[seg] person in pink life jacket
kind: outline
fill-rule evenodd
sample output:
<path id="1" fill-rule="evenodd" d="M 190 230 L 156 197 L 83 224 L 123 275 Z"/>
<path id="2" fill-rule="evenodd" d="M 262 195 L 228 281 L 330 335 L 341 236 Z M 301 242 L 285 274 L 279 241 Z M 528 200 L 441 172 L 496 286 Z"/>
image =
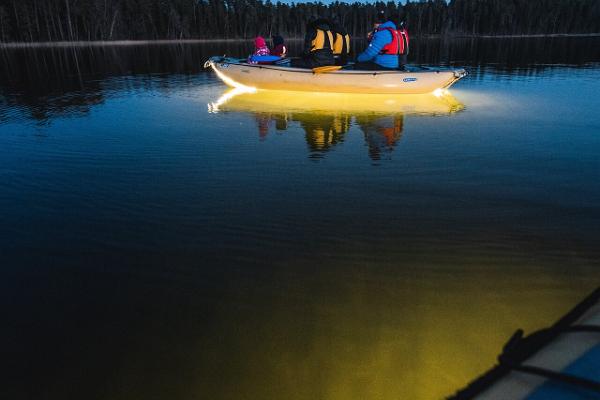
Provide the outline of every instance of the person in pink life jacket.
<path id="1" fill-rule="evenodd" d="M 255 44 L 255 48 L 254 53 L 250 56 L 248 58 L 247 62 L 253 64 L 255 64 L 259 62 L 252 58 L 255 56 L 266 56 L 270 55 L 270 51 L 268 47 L 266 46 L 266 42 L 264 38 L 260 36 L 259 36 L 257 37 L 256 37 L 254 42 Z"/>

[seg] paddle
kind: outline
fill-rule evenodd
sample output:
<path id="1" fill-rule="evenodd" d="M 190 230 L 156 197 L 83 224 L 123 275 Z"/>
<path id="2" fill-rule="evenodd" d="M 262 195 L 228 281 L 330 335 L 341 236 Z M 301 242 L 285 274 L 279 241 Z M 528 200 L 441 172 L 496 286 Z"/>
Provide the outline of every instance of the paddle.
<path id="1" fill-rule="evenodd" d="M 342 66 L 324 66 L 320 67 L 317 67 L 312 69 L 313 73 L 318 74 L 322 73 L 326 73 L 336 71 L 342 68 Z"/>

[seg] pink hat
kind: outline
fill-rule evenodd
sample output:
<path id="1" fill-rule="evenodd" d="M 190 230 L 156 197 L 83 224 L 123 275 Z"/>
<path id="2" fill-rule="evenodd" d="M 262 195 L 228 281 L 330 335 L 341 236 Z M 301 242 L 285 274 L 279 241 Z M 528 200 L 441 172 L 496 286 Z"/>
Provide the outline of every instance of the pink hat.
<path id="1" fill-rule="evenodd" d="M 255 44 L 256 48 L 258 48 L 265 47 L 266 45 L 265 39 L 263 37 L 259 36 L 255 38 Z"/>

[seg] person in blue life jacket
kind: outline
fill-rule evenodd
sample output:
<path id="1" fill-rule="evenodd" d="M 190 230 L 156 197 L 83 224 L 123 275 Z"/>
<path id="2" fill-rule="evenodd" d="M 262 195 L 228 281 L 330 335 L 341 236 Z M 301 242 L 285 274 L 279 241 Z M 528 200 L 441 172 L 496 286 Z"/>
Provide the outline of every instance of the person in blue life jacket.
<path id="1" fill-rule="evenodd" d="M 385 22 L 380 24 L 375 30 L 372 36 L 368 46 L 363 52 L 358 55 L 354 68 L 358 70 L 375 70 L 398 69 L 399 65 L 399 54 L 401 54 L 402 39 L 392 18 L 388 18 Z"/>

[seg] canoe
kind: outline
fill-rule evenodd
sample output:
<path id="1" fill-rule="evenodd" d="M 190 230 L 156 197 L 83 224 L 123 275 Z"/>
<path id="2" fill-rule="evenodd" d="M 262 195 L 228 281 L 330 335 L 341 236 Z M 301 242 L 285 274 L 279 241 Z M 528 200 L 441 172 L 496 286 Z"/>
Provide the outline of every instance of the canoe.
<path id="1" fill-rule="evenodd" d="M 366 71 L 346 69 L 342 69 L 325 73 L 316 73 L 309 69 L 298 68 L 276 65 L 263 65 L 249 64 L 239 59 L 223 57 L 211 57 L 204 66 L 212 68 L 220 79 L 230 86 L 235 87 L 243 86 L 258 89 L 319 92 L 356 93 L 400 94 L 422 94 L 435 92 L 436 90 L 448 88 L 467 74 L 463 68 L 437 68 L 415 67 L 408 71 Z"/>
<path id="2" fill-rule="evenodd" d="M 498 358 L 499 364 L 448 399 L 453 400 L 479 399 L 484 400 L 508 399 L 515 400 L 559 400 L 600 399 L 600 288 L 596 290 L 553 325 L 524 337 L 521 330 L 517 331 L 505 346 L 503 352 Z"/>

